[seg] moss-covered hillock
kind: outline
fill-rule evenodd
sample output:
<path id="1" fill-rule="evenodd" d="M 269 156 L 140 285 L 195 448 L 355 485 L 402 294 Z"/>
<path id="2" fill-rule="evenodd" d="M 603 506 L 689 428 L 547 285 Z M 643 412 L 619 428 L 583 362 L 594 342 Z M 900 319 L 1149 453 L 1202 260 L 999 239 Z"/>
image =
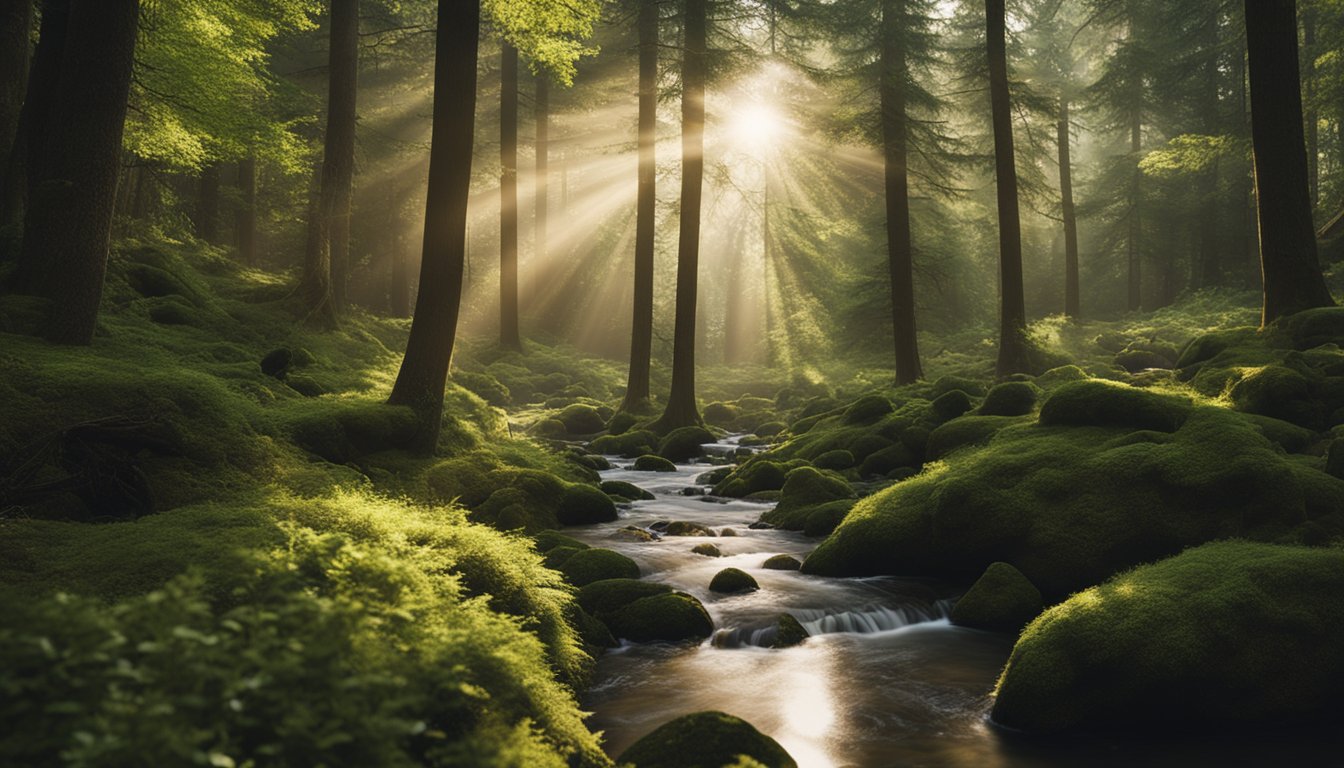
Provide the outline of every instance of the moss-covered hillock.
<path id="1" fill-rule="evenodd" d="M 855 495 L 850 485 L 838 476 L 809 467 L 800 467 L 788 473 L 781 494 L 779 503 L 761 516 L 761 520 L 781 528 L 800 531 L 806 528 L 809 517 L 820 507 L 853 499 Z"/>
<path id="2" fill-rule="evenodd" d="M 1010 564 L 1000 562 L 991 564 L 966 594 L 956 602 L 951 615 L 952 623 L 982 629 L 1007 632 L 1018 632 L 1045 608 L 1040 591 L 1019 571 Z"/>
<path id="3" fill-rule="evenodd" d="M 1208 544 L 1160 562 L 1135 569 L 1078 594 L 1041 615 L 1022 634 L 998 684 L 992 718 L 1005 726 L 1039 733 L 1080 728 L 1127 729 L 1147 725 L 1184 729 L 1201 724 L 1219 727 L 1320 716 L 1341 711 L 1338 693 L 1344 674 L 1344 551 L 1236 542 Z"/>
<path id="4" fill-rule="evenodd" d="M 640 768 L 702 768 L 736 765 L 741 757 L 749 758 L 765 768 L 796 768 L 796 763 L 778 743 L 739 718 L 719 712 L 700 712 L 681 717 L 664 724 L 632 745 L 618 758 L 618 762 Z"/>
<path id="5" fill-rule="evenodd" d="M 702 453 L 702 445 L 714 442 L 715 438 L 713 434 L 703 427 L 692 426 L 677 429 L 671 432 L 660 441 L 658 449 L 658 455 L 673 462 L 684 462 L 697 457 Z"/>

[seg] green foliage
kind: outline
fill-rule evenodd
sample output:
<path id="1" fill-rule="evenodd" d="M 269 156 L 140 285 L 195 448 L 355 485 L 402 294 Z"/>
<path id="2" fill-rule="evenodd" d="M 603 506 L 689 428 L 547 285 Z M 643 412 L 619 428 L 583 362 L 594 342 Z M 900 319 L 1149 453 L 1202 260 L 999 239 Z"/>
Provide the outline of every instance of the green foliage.
<path id="1" fill-rule="evenodd" d="M 1181 727 L 1203 724 L 1250 723 L 1315 716 L 1338 712 L 1337 689 L 1344 679 L 1344 609 L 1337 597 L 1344 588 L 1344 550 L 1300 548 L 1238 542 L 1209 544 L 1117 576 L 1102 585 L 1081 592 L 1042 615 L 1023 632 L 998 684 L 993 718 L 1007 727 L 1043 732 L 1077 728 L 1126 728 L 1153 723 Z"/>
<path id="2" fill-rule="evenodd" d="M 796 768 L 796 763 L 778 743 L 739 718 L 719 712 L 699 712 L 678 718 L 662 725 L 629 747 L 618 759 L 619 764 L 629 764 L 639 768 L 689 768 L 693 766 L 726 766 L 736 764 L 740 758 L 749 758 L 768 768 Z"/>
<path id="3" fill-rule="evenodd" d="M 1166 148 L 1149 152 L 1139 161 L 1139 169 L 1148 176 L 1168 179 L 1205 173 L 1214 169 L 1228 158 L 1234 156 L 1246 157 L 1250 149 L 1247 143 L 1228 136 L 1207 136 L 1186 134 L 1174 137 L 1168 141 Z"/>
<path id="4" fill-rule="evenodd" d="M 533 62 L 534 69 L 545 69 L 564 85 L 572 84 L 577 62 L 581 57 L 596 54 L 598 49 L 585 45 L 584 41 L 592 36 L 594 24 L 600 19 L 601 5 L 597 0 L 483 0 L 482 7 L 483 16 L 489 19 L 501 36 L 518 48 L 521 53 Z"/>

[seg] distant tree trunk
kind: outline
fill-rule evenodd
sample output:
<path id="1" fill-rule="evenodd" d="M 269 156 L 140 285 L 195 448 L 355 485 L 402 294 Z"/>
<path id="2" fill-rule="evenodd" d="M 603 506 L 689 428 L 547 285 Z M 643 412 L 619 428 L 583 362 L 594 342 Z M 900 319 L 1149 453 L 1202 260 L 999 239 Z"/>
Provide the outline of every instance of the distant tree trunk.
<path id="1" fill-rule="evenodd" d="M 518 91 L 518 50 L 508 42 L 502 45 L 500 132 L 501 171 L 500 188 L 501 192 L 500 279 L 500 347 L 520 352 L 522 347 L 519 327 L 518 286 L 517 155 Z"/>
<path id="2" fill-rule="evenodd" d="M 1261 264 L 1264 281 L 1262 323 L 1267 324 L 1283 316 L 1306 309 L 1334 304 L 1320 271 L 1307 176 L 1298 63 L 1296 0 L 1248 0 L 1245 5 L 1255 173 L 1260 229 Z"/>
<path id="3" fill-rule="evenodd" d="M 707 0 L 686 0 L 684 15 L 684 45 L 682 83 L 682 179 L 672 380 L 666 410 L 655 425 L 660 432 L 702 423 L 695 397 L 695 351 L 699 245 L 702 193 L 705 110 Z"/>
<path id="4" fill-rule="evenodd" d="M 393 240 L 394 246 L 390 274 L 389 297 L 389 312 L 396 317 L 408 317 L 411 313 L 411 280 L 407 241 L 402 224 L 398 220 L 397 225 L 398 231 Z"/>
<path id="5" fill-rule="evenodd" d="M 248 155 L 238 163 L 238 184 L 240 199 L 235 214 L 235 222 L 240 263 L 250 266 L 256 265 L 258 259 L 256 237 L 256 191 L 257 177 L 256 159 L 254 155 Z"/>
<path id="6" fill-rule="evenodd" d="M 419 412 L 421 426 L 411 449 L 424 453 L 433 453 L 441 426 L 445 383 L 452 355 L 461 300 L 473 144 L 480 1 L 439 0 L 434 77 L 433 120 L 419 292 L 406 352 L 388 403 L 409 406 Z"/>
<path id="7" fill-rule="evenodd" d="M 722 359 L 726 365 L 739 365 L 748 359 L 743 337 L 753 335 L 744 325 L 744 311 L 748 296 L 744 276 L 747 271 L 744 258 L 745 230 L 738 227 L 729 237 L 727 252 L 722 257 L 728 260 L 726 283 L 730 288 L 725 294 Z"/>
<path id="8" fill-rule="evenodd" d="M 326 325 L 334 325 L 345 304 L 348 267 L 350 222 L 355 151 L 359 12 L 359 0 L 331 0 L 328 104 L 323 163 L 305 262 L 304 289 L 309 316 Z"/>
<path id="9" fill-rule="evenodd" d="M 51 154 L 46 148 L 51 135 L 50 115 L 58 86 L 62 54 L 66 41 L 70 0 L 44 0 L 38 43 L 34 54 L 13 143 L 8 152 L 2 189 L 0 189 L 0 227 L 18 227 L 24 220 L 26 206 L 44 164 Z M 12 277 L 12 287 L 20 292 L 31 293 L 38 291 L 45 262 L 39 253 L 29 254 L 37 259 L 29 262 L 21 253 L 17 271 Z"/>
<path id="10" fill-rule="evenodd" d="M 1314 209 L 1319 199 L 1319 116 L 1317 111 L 1316 96 L 1317 77 L 1315 64 L 1316 54 L 1316 8 L 1310 4 L 1302 13 L 1304 51 L 1306 63 L 1306 70 L 1303 77 L 1306 141 L 1308 185 L 1310 199 Z"/>
<path id="11" fill-rule="evenodd" d="M 106 267 L 121 156 L 121 146 L 136 42 L 139 10 L 139 0 L 71 0 L 66 41 L 60 58 L 57 88 L 52 101 L 43 150 L 51 153 L 41 165 L 43 174 L 32 193 L 26 215 L 23 248 L 26 258 L 42 258 L 50 264 L 42 293 L 53 300 L 52 316 L 45 329 L 46 338 L 58 344 L 90 345 L 94 334 Z"/>
<path id="12" fill-rule="evenodd" d="M 762 205 L 763 279 L 763 301 L 765 317 L 765 329 L 766 365 L 772 368 L 779 364 L 779 351 L 776 344 L 775 333 L 776 323 L 772 292 L 773 288 L 774 260 L 775 255 L 771 222 L 771 176 L 767 167 L 764 177 Z"/>
<path id="13" fill-rule="evenodd" d="M 536 76 L 535 95 L 535 162 L 534 185 L 534 261 L 538 264 L 544 264 L 547 251 L 547 236 L 549 192 L 549 144 L 550 88 L 549 75 L 542 73 Z"/>
<path id="14" fill-rule="evenodd" d="M 0 158 L 7 157 L 13 146 L 27 86 L 30 51 L 29 37 L 31 32 L 33 16 L 33 0 L 0 0 Z"/>
<path id="15" fill-rule="evenodd" d="M 1142 222 L 1141 216 L 1142 194 L 1141 182 L 1142 172 L 1136 167 L 1131 173 L 1128 208 L 1127 263 L 1128 278 L 1127 307 L 1130 311 L 1138 311 L 1142 305 L 1142 254 L 1141 250 Z M 1131 136 L 1130 146 L 1131 154 L 1137 164 L 1142 148 L 1142 124 L 1137 112 L 1131 122 L 1130 130 Z"/>
<path id="16" fill-rule="evenodd" d="M 883 144 L 889 279 L 890 283 L 894 343 L 895 383 L 902 386 L 922 378 L 916 330 L 913 266 L 913 252 L 910 217 L 908 174 L 908 133 L 906 112 L 908 67 L 901 24 L 904 13 L 904 0 L 883 0 L 880 32 L 881 58 L 880 96 Z"/>
<path id="17" fill-rule="evenodd" d="M 1218 220 L 1221 206 L 1218 191 L 1218 168 L 1215 160 L 1214 166 L 1201 172 L 1197 182 L 1198 200 L 1198 263 L 1191 271 L 1190 287 L 1197 288 L 1220 286 L 1224 283 Z M 1220 134 L 1224 123 L 1219 108 L 1219 81 L 1220 59 L 1216 56 L 1206 56 L 1203 77 L 1200 112 L 1203 117 L 1203 130 L 1206 135 L 1215 136 Z M 1202 45 L 1209 50 L 1216 51 L 1221 47 L 1218 12 L 1207 13 L 1202 36 Z M 1169 298 L 1173 301 L 1177 291 L 1173 291 Z"/>
<path id="18" fill-rule="evenodd" d="M 1025 309 L 1018 192 L 1015 162 L 1011 106 L 1006 55 L 1005 0 L 986 0 L 987 20 L 987 41 L 995 152 L 995 160 L 1000 240 L 1000 283 L 1001 297 L 1000 346 L 996 370 L 999 377 L 1024 372 L 1029 368 L 1026 339 Z"/>
<path id="19" fill-rule="evenodd" d="M 218 226 L 220 195 L 220 170 L 218 164 L 212 163 L 203 168 L 199 179 L 197 205 L 194 218 L 195 237 L 208 243 L 215 243 L 218 239 Z"/>
<path id="20" fill-rule="evenodd" d="M 641 0 L 638 19 L 639 49 L 638 176 L 634 288 L 632 330 L 627 389 L 621 409 L 625 411 L 637 412 L 646 409 L 650 396 L 650 363 L 652 342 L 656 197 L 656 159 L 655 154 L 657 110 L 658 0 Z"/>
<path id="21" fill-rule="evenodd" d="M 1065 243 L 1065 293 L 1064 314 L 1073 320 L 1080 317 L 1080 296 L 1079 251 L 1077 220 L 1072 187 L 1071 150 L 1071 126 L 1069 101 L 1066 95 L 1060 96 L 1057 126 L 1058 157 L 1060 172 L 1061 206 Z"/>

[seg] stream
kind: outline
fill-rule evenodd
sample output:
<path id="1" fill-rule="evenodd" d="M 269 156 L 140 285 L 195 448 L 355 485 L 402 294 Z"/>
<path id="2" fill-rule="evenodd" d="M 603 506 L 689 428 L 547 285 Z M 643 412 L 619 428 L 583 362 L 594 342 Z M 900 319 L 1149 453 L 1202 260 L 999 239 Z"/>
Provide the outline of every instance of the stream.
<path id="1" fill-rule="evenodd" d="M 802 561 L 819 541 L 794 532 L 748 528 L 771 504 L 684 494 L 683 489 L 709 490 L 695 479 L 713 467 L 705 463 L 678 464 L 675 472 L 635 472 L 629 460 L 608 456 L 612 466 L 601 478 L 630 482 L 656 495 L 654 500 L 633 502 L 615 522 L 566 529 L 566 533 L 591 545 L 616 550 L 638 562 L 644 579 L 666 583 L 701 600 L 714 622 L 715 636 L 698 645 L 626 644 L 603 655 L 582 704 L 612 757 L 664 722 L 695 711 L 718 710 L 741 717 L 779 742 L 803 768 L 846 766 L 1344 765 L 1340 737 L 1275 732 L 1262 738 L 1242 731 L 1201 740 L 1120 739 L 1098 736 L 1034 739 L 1008 734 L 988 723 L 989 695 L 1014 643 L 1009 636 L 952 626 L 945 616 L 959 590 L 934 581 L 892 578 L 836 579 L 762 568 L 767 557 L 785 553 Z M 708 526 L 721 534 L 716 538 L 664 536 L 660 541 L 639 541 L 613 535 L 626 525 L 648 529 L 657 522 L 686 521 Z M 802 645 L 785 649 L 766 648 L 778 615 L 792 613 L 812 635 Z M 760 591 L 724 596 L 707 590 L 713 575 L 731 566 L 754 576 Z M 707 452 L 730 456 L 737 448 L 734 438 L 705 447 Z M 692 553 L 693 545 L 712 542 L 724 555 L 716 558 Z"/>

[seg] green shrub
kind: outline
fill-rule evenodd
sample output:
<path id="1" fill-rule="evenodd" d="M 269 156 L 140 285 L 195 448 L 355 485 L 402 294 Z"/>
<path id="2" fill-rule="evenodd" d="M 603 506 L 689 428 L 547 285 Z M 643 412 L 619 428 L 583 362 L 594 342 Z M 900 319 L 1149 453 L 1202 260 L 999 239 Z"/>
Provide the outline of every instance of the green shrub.
<path id="1" fill-rule="evenodd" d="M 622 764 L 630 764 L 637 768 L 690 768 L 694 766 L 731 766 L 744 756 L 767 768 L 796 768 L 796 763 L 778 743 L 738 718 L 719 712 L 700 712 L 681 717 L 664 724 L 629 747 L 617 760 Z"/>

